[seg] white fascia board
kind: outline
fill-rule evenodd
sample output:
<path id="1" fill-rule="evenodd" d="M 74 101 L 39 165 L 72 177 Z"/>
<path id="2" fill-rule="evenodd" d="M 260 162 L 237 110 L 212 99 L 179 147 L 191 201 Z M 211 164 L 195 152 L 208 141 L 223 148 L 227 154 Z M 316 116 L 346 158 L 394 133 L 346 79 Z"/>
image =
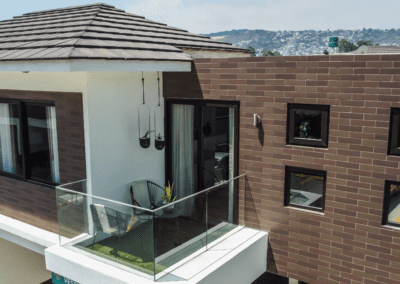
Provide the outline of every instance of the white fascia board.
<path id="1" fill-rule="evenodd" d="M 21 72 L 25 71 L 34 72 L 108 72 L 124 72 L 135 71 L 154 72 L 158 71 L 163 72 L 191 72 L 191 62 L 169 61 L 155 61 L 111 60 L 49 60 L 47 61 L 20 61 L 0 62 L 0 72 Z"/>
<path id="2" fill-rule="evenodd" d="M 59 243 L 59 235 L 36 227 L 31 225 L 9 217 L 0 214 L 0 237 L 7 240 L 42 254 L 44 255 L 44 249 L 51 247 Z"/>

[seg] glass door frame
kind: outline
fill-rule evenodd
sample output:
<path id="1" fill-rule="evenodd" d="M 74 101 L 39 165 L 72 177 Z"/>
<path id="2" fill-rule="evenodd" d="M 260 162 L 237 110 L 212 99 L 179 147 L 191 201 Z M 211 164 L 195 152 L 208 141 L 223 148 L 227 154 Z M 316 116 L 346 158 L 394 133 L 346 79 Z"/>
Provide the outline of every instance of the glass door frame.
<path id="1" fill-rule="evenodd" d="M 193 105 L 195 109 L 200 110 L 204 107 L 226 107 L 233 108 L 234 112 L 234 141 L 233 154 L 234 158 L 233 165 L 233 176 L 236 177 L 239 173 L 239 144 L 240 108 L 240 101 L 227 101 L 213 100 L 191 99 L 165 98 L 165 102 L 164 106 L 165 110 L 165 139 L 166 143 L 165 152 L 165 180 L 172 180 L 172 153 L 171 149 L 172 143 L 172 107 L 174 104 Z M 233 204 L 233 223 L 238 225 L 239 209 L 239 187 L 236 179 L 234 183 Z M 201 131 L 202 113 L 201 111 L 195 111 L 195 116 L 197 113 L 197 123 L 195 123 L 195 130 L 200 136 Z M 202 154 L 202 143 L 198 143 L 197 154 L 197 161 L 201 164 L 203 163 Z M 197 169 L 197 174 L 198 180 L 203 180 L 204 176 L 202 171 L 199 166 Z"/>

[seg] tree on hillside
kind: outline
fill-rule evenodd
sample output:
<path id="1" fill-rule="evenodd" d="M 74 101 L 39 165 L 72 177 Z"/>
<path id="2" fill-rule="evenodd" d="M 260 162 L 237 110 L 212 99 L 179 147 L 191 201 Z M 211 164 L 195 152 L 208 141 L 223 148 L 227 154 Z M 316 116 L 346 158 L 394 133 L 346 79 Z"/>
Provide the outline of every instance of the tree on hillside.
<path id="1" fill-rule="evenodd" d="M 368 41 L 360 40 L 357 42 L 357 46 L 359 47 L 363 45 L 369 46 L 373 46 L 374 44 L 372 40 L 366 40 Z"/>
<path id="2" fill-rule="evenodd" d="M 349 52 L 353 50 L 356 50 L 358 47 L 351 42 L 350 42 L 345 39 L 341 39 L 339 43 L 339 52 L 343 53 L 345 52 Z"/>
<path id="3" fill-rule="evenodd" d="M 252 55 L 251 53 L 251 57 L 257 56 L 255 48 L 250 45 L 246 48 L 250 51 L 251 51 Z"/>
<path id="4" fill-rule="evenodd" d="M 280 53 L 276 51 L 272 51 L 270 50 L 266 51 L 265 49 L 262 49 L 261 54 L 261 56 L 281 56 L 281 54 Z"/>

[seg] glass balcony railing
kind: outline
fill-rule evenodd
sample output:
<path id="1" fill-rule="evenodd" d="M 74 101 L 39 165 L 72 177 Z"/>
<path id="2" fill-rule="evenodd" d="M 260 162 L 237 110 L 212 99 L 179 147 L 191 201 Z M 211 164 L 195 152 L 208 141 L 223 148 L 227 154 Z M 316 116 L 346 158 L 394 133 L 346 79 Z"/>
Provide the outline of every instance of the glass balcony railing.
<path id="1" fill-rule="evenodd" d="M 234 208 L 238 208 L 238 200 L 234 200 L 235 192 L 244 192 L 247 183 L 246 176 L 243 175 L 152 210 L 91 195 L 86 193 L 86 180 L 67 184 L 56 187 L 56 194 L 60 244 L 62 246 L 103 262 L 155 281 L 169 274 L 192 258 L 208 250 L 225 239 L 244 228 L 233 221 L 238 213 Z"/>

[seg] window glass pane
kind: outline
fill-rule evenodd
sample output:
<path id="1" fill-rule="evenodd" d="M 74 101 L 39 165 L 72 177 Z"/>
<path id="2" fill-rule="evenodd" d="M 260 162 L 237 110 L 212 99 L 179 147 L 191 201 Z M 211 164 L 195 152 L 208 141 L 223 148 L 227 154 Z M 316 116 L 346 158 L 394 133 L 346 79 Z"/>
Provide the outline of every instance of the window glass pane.
<path id="1" fill-rule="evenodd" d="M 390 198 L 389 205 L 388 218 L 388 222 L 396 223 L 400 223 L 400 185 L 395 184 L 391 184 L 390 187 Z"/>
<path id="2" fill-rule="evenodd" d="M 5 172 L 12 173 L 20 175 L 22 174 L 22 156 L 20 138 L 20 130 L 19 109 L 17 104 L 11 104 L 1 103 L 0 106 L 0 162 L 1 160 L 0 170 Z"/>
<path id="3" fill-rule="evenodd" d="M 314 175 L 292 172 L 291 171 L 290 192 L 290 203 L 295 204 L 312 207 L 322 208 L 322 202 L 324 186 L 324 177 Z"/>
<path id="4" fill-rule="evenodd" d="M 58 153 L 57 136 L 55 114 L 55 107 L 32 105 L 26 105 L 28 125 L 29 141 L 29 152 L 27 166 L 29 174 L 30 172 L 29 178 L 35 178 L 59 183 Z"/>
<path id="5" fill-rule="evenodd" d="M 318 111 L 304 110 L 295 110 L 295 138 L 314 139 L 321 139 L 322 135 L 321 134 L 322 112 Z"/>

